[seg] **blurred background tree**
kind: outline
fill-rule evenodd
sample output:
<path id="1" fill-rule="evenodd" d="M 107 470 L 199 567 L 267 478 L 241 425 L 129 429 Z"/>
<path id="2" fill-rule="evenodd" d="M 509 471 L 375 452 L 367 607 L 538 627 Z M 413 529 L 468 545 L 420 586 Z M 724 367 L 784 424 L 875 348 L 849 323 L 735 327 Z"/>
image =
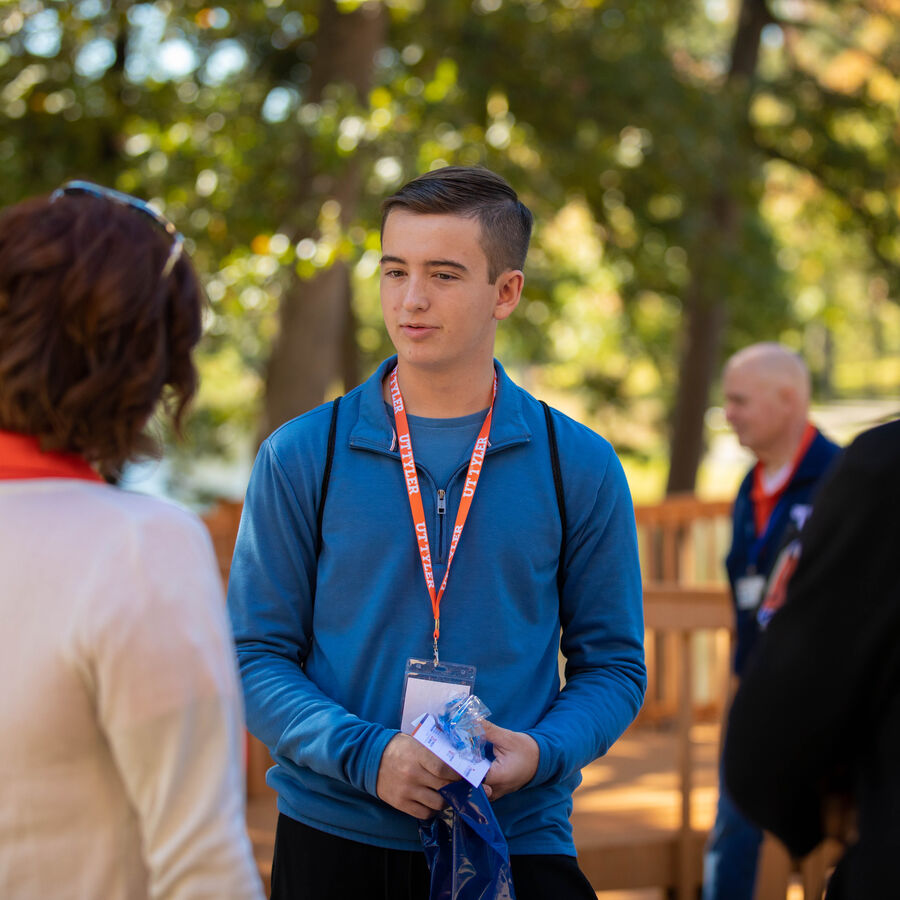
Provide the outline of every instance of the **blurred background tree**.
<path id="1" fill-rule="evenodd" d="M 900 113 L 900 0 L 692 0 L 678 5 L 656 0 L 275 0 L 219 7 L 192 0 L 154 2 L 23 0 L 0 4 L 0 200 L 4 205 L 80 175 L 151 198 L 184 228 L 212 301 L 201 359 L 204 381 L 192 427 L 190 453 L 237 454 L 286 419 L 359 382 L 388 350 L 377 302 L 378 204 L 387 193 L 422 170 L 449 163 L 489 165 L 511 181 L 538 218 L 522 309 L 501 333 L 501 354 L 527 386 L 586 417 L 635 458 L 670 459 L 668 491 L 693 489 L 703 449 L 704 420 L 724 357 L 751 340 L 781 339 L 806 355 L 822 398 L 893 392 L 900 381 Z"/>

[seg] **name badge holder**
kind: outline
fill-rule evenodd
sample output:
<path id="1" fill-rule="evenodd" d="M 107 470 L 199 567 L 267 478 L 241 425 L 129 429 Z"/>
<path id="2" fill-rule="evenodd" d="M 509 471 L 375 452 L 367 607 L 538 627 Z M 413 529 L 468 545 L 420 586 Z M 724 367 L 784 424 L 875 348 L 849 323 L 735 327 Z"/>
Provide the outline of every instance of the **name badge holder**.
<path id="1" fill-rule="evenodd" d="M 766 578 L 759 574 L 748 574 L 737 579 L 735 583 L 735 596 L 737 608 L 743 611 L 757 610 L 762 600 L 766 585 Z"/>
<path id="2" fill-rule="evenodd" d="M 401 704 L 401 732 L 411 734 L 415 727 L 414 722 L 427 712 L 437 718 L 448 702 L 469 696 L 473 691 L 476 674 L 476 666 L 409 658 L 406 665 Z"/>

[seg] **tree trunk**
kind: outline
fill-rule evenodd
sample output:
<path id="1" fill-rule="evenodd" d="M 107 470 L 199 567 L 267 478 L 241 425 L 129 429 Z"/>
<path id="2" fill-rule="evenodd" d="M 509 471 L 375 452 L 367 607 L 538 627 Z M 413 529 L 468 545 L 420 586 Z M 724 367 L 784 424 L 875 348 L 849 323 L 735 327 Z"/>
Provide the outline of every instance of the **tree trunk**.
<path id="1" fill-rule="evenodd" d="M 717 371 L 721 344 L 727 316 L 726 303 L 718 296 L 711 302 L 704 292 L 705 285 L 696 280 L 692 284 L 684 309 L 684 340 L 679 369 L 679 382 L 673 417 L 673 432 L 669 473 L 666 494 L 694 491 L 697 472 L 704 449 L 704 424 L 711 386 Z"/>
<path id="2" fill-rule="evenodd" d="M 260 434 L 262 438 L 282 423 L 321 403 L 329 386 L 336 382 L 352 387 L 358 374 L 356 355 L 350 274 L 347 264 L 340 260 L 308 281 L 296 280 L 282 297 L 279 310 L 279 331 L 267 367 L 265 400 Z M 386 15 L 381 2 L 368 2 L 349 13 L 340 13 L 333 0 L 322 0 L 306 102 L 318 102 L 329 84 L 341 83 L 352 86 L 361 104 L 371 88 L 375 54 L 385 41 Z M 294 169 L 298 185 L 294 203 L 302 221 L 292 237 L 313 236 L 318 211 L 326 200 L 333 199 L 341 206 L 340 223 L 345 228 L 355 217 L 363 184 L 360 160 L 352 154 L 341 171 L 326 175 L 307 142 L 301 143 Z"/>
<path id="3" fill-rule="evenodd" d="M 717 248 L 735 248 L 739 239 L 740 202 L 724 188 L 711 189 L 707 215 L 706 240 L 699 245 L 693 255 L 692 278 L 686 293 L 680 351 L 679 376 L 671 429 L 670 464 L 666 493 L 690 492 L 695 489 L 697 473 L 704 449 L 704 420 L 713 382 L 720 362 L 722 339 L 727 319 L 727 299 L 720 288 L 709 276 L 702 258 Z M 742 0 L 729 70 L 721 101 L 742 104 L 734 121 L 746 120 L 749 97 L 749 83 L 757 64 L 761 30 L 771 19 L 764 0 Z M 709 172 L 727 173 L 741 160 L 724 159 L 710 162 Z M 719 175 L 723 183 L 728 184 L 727 175 Z"/>

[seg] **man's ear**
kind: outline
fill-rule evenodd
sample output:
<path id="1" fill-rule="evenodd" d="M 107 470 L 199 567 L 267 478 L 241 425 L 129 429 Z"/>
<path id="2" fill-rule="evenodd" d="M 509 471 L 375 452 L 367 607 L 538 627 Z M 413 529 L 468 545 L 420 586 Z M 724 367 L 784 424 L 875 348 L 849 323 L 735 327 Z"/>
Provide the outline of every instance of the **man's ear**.
<path id="1" fill-rule="evenodd" d="M 793 410 L 799 407 L 799 397 L 794 385 L 783 383 L 777 387 L 776 394 L 777 398 L 784 408 Z"/>
<path id="2" fill-rule="evenodd" d="M 496 283 L 496 301 L 493 316 L 495 320 L 502 320 L 510 316 L 517 306 L 521 298 L 524 282 L 524 273 L 520 270 L 506 270 L 498 276 Z"/>

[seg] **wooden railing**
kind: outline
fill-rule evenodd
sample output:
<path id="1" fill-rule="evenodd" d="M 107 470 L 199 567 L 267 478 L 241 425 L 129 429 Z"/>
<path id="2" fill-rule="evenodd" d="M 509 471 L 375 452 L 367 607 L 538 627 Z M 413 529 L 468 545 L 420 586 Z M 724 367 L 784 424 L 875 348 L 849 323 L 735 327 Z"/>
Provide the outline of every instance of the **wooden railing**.
<path id="1" fill-rule="evenodd" d="M 706 831 L 697 829 L 691 818 L 694 764 L 691 729 L 698 716 L 720 718 L 727 699 L 733 620 L 730 598 L 722 567 L 730 536 L 730 501 L 703 502 L 692 496 L 677 496 L 655 505 L 638 506 L 635 510 L 644 589 L 645 649 L 648 668 L 648 690 L 640 720 L 643 724 L 668 725 L 675 732 L 675 759 L 671 760 L 678 777 L 680 804 L 678 827 L 669 839 L 646 844 L 639 856 L 635 855 L 633 866 L 653 870 L 657 884 L 679 900 L 694 900 L 702 880 L 702 855 Z M 619 872 L 622 883 L 634 883 L 634 873 Z M 704 669 L 702 686 L 697 677 L 698 665 Z M 604 870 L 612 876 L 616 869 L 607 865 Z M 617 887 L 600 881 L 601 887 Z"/>
<path id="2" fill-rule="evenodd" d="M 653 616 L 662 615 L 667 611 L 673 616 L 664 622 L 646 624 L 645 648 L 648 670 L 648 690 L 641 716 L 644 722 L 674 721 L 678 714 L 681 690 L 681 670 L 678 647 L 684 639 L 691 644 L 692 673 L 691 700 L 699 713 L 714 721 L 720 717 L 726 700 L 731 651 L 731 619 L 728 613 L 728 594 L 723 565 L 730 539 L 730 501 L 702 501 L 693 496 L 680 495 L 669 498 L 658 504 L 635 507 L 645 600 L 649 595 L 654 603 Z M 679 635 L 681 616 L 693 616 L 695 621 L 688 639 Z M 718 618 L 708 618 L 713 607 L 719 610 Z"/>
<path id="3" fill-rule="evenodd" d="M 692 821 L 693 758 L 690 730 L 698 715 L 710 716 L 723 723 L 733 685 L 730 672 L 734 623 L 732 605 L 723 564 L 730 540 L 730 501 L 705 502 L 691 496 L 675 496 L 655 505 L 635 508 L 642 567 L 649 688 L 643 716 L 650 721 L 668 720 L 674 722 L 676 733 L 676 761 L 681 799 L 679 826 L 666 858 L 670 863 L 664 886 L 679 900 L 694 900 L 702 880 L 703 833 L 698 833 Z M 829 841 L 802 861 L 792 860 L 780 842 L 767 834 L 761 849 L 754 900 L 785 900 L 790 882 L 796 883 L 804 900 L 821 900 L 827 869 L 835 861 L 839 849 Z M 708 668 L 705 702 L 698 702 L 697 663 L 702 662 Z"/>

